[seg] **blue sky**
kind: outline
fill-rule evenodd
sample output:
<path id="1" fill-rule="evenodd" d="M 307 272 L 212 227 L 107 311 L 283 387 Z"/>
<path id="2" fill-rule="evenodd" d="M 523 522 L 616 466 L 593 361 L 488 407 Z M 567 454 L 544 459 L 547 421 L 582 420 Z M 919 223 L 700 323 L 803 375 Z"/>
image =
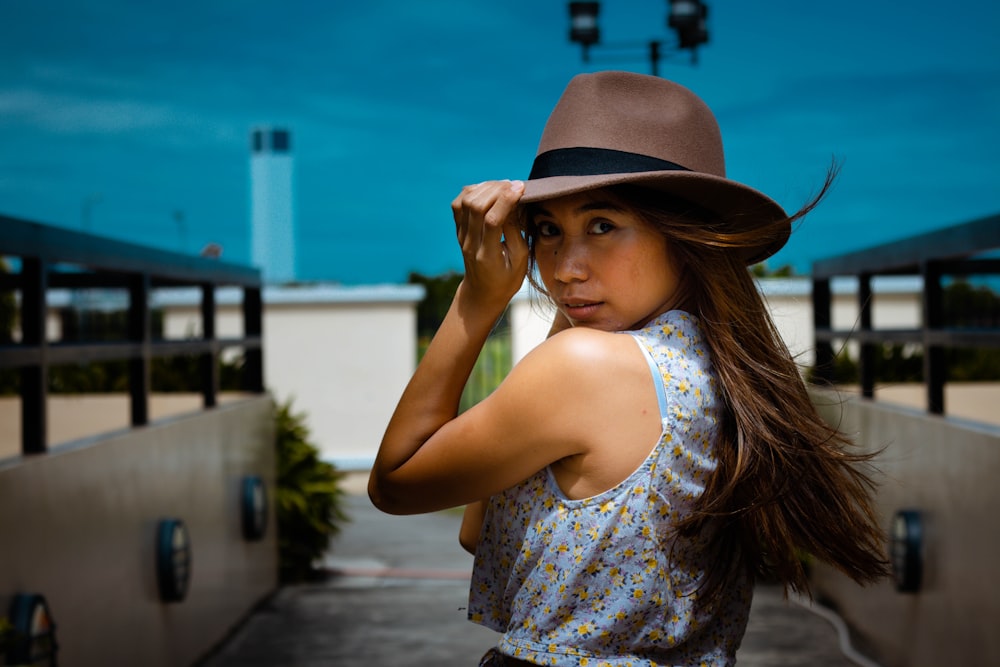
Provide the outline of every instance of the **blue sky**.
<path id="1" fill-rule="evenodd" d="M 230 261 L 249 259 L 249 131 L 258 124 L 287 126 L 293 133 L 299 279 L 361 284 L 404 282 L 410 270 L 432 275 L 461 268 L 448 205 L 462 185 L 482 179 L 526 177 L 544 121 L 569 78 L 578 72 L 608 69 L 650 70 L 641 48 L 625 61 L 614 61 L 598 47 L 588 65 L 569 41 L 567 2 L 542 0 L 483 3 L 456 0 L 329 2 L 227 0 L 127 2 L 123 0 L 6 0 L 0 4 L 0 213 L 190 253 L 216 241 Z M 710 39 L 693 68 L 682 58 L 662 64 L 660 73 L 694 89 L 714 108 L 723 131 L 729 175 L 766 192 L 793 210 L 819 186 L 832 156 L 844 162 L 841 176 L 830 198 L 800 226 L 770 265 L 792 264 L 803 273 L 815 259 L 1000 212 L 1000 3 L 990 0 L 813 3 L 785 0 L 762 3 L 708 0 Z M 602 2 L 601 31 L 608 42 L 668 39 L 665 0 Z"/>

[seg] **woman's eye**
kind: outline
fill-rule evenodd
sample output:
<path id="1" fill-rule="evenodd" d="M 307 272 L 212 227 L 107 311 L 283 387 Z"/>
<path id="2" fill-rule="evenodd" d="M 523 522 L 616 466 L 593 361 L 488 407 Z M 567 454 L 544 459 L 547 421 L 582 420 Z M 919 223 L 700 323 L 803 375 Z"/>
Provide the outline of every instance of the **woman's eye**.
<path id="1" fill-rule="evenodd" d="M 591 233 L 600 235 L 607 233 L 615 229 L 615 225 L 611 222 L 607 220 L 596 220 L 591 225 Z"/>
<path id="2" fill-rule="evenodd" d="M 550 222 L 543 221 L 536 223 L 536 227 L 539 237 L 551 237 L 559 235 L 559 230 L 557 226 Z"/>

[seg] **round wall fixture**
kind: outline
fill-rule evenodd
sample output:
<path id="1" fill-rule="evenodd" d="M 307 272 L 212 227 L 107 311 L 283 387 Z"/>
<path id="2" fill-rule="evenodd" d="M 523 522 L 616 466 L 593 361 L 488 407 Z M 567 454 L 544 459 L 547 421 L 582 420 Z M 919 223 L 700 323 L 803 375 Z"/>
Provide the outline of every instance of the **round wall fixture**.
<path id="1" fill-rule="evenodd" d="M 242 534 L 247 541 L 257 541 L 263 538 L 266 531 L 268 513 L 266 487 L 262 479 L 254 475 L 248 475 L 242 479 L 241 502 Z"/>
<path id="2" fill-rule="evenodd" d="M 166 518 L 159 521 L 157 532 L 156 557 L 157 580 L 161 600 L 165 602 L 180 602 L 186 597 L 191 569 L 191 547 L 188 532 L 183 522 L 179 519 Z"/>
<path id="3" fill-rule="evenodd" d="M 17 594 L 12 601 L 9 614 L 13 635 L 4 659 L 5 664 L 12 665 L 55 666 L 58 646 L 55 633 L 56 627 L 45 599 L 41 594 Z"/>
<path id="4" fill-rule="evenodd" d="M 900 510 L 895 513 L 892 521 L 890 551 L 892 567 L 897 591 L 905 593 L 914 593 L 920 590 L 922 581 L 923 559 L 923 527 L 920 513 L 915 510 Z"/>

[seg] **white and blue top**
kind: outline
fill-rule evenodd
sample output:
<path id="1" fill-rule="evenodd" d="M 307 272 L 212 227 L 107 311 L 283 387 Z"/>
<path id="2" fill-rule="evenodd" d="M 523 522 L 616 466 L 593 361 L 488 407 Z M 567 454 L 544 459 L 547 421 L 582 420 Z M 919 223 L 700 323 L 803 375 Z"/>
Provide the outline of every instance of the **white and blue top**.
<path id="1" fill-rule="evenodd" d="M 489 500 L 475 559 L 469 606 L 469 619 L 503 633 L 498 648 L 501 653 L 539 665 L 603 667 L 650 667 L 666 665 L 731 665 L 746 628 L 752 595 L 751 577 L 740 574 L 725 586 L 723 596 L 710 607 L 697 604 L 697 590 L 711 564 L 704 553 L 705 536 L 678 536 L 673 526 L 690 512 L 716 465 L 714 450 L 719 439 L 722 404 L 718 382 L 695 316 L 670 310 L 639 331 L 629 331 L 647 356 L 657 389 L 662 426 L 661 437 L 640 467 L 616 487 L 590 498 L 574 500 L 565 497 L 548 468 Z"/>

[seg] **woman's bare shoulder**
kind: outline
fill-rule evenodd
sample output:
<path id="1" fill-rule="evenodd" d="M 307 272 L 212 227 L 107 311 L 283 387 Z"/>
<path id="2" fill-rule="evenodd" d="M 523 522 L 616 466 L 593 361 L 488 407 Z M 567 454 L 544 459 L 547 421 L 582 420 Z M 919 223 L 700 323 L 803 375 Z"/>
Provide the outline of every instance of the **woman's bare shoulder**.
<path id="1" fill-rule="evenodd" d="M 604 391 L 618 383 L 627 379 L 632 372 L 645 376 L 648 372 L 640 350 L 631 336 L 583 328 L 572 328 L 554 335 L 536 347 L 515 366 L 512 372 L 514 382 L 525 378 L 528 382 L 555 389 L 558 385 L 562 395 L 586 393 L 598 388 Z"/>
<path id="2" fill-rule="evenodd" d="M 574 364 L 588 364 L 612 362 L 621 359 L 620 353 L 622 349 L 636 346 L 630 336 L 581 327 L 563 330 L 546 340 L 533 351 Z"/>

